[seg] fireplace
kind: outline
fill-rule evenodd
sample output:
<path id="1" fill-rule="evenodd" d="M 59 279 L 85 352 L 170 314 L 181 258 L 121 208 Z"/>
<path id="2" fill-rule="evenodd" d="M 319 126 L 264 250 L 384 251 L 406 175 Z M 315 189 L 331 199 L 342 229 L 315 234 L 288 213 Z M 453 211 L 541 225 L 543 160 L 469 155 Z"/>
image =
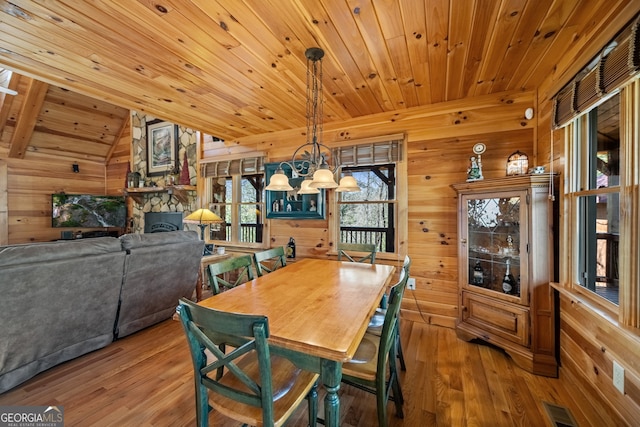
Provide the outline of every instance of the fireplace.
<path id="1" fill-rule="evenodd" d="M 149 212 L 145 214 L 145 220 L 144 233 L 166 232 L 170 231 L 183 230 L 183 212 Z"/>

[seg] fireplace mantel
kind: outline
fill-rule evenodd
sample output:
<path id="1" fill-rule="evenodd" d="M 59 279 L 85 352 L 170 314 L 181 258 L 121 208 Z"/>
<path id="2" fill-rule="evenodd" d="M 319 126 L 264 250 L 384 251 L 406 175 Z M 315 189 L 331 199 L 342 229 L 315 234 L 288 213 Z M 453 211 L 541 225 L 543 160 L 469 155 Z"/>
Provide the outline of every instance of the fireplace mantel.
<path id="1" fill-rule="evenodd" d="M 167 193 L 175 197 L 182 203 L 188 203 L 189 191 L 196 191 L 198 187 L 190 185 L 172 185 L 174 186 L 155 187 L 127 188 L 123 189 L 123 195 L 132 197 L 138 204 L 143 204 L 146 196 L 150 194 Z"/>

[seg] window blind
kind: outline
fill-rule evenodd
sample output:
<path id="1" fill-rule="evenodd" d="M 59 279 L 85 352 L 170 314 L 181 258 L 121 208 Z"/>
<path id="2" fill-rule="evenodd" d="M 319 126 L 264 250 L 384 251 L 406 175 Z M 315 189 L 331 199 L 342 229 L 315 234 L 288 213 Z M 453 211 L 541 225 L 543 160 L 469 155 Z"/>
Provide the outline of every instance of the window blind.
<path id="1" fill-rule="evenodd" d="M 575 76 L 573 80 L 560 90 L 554 98 L 553 107 L 553 122 L 554 128 L 562 127 L 579 115 L 587 111 L 601 99 L 622 86 L 640 71 L 640 15 L 637 15 L 582 71 Z"/>
<path id="2" fill-rule="evenodd" d="M 401 160 L 402 146 L 403 139 L 399 138 L 396 138 L 385 141 L 374 142 L 357 144 L 349 146 L 339 147 L 332 149 L 332 156 L 335 160 L 335 163 L 344 166 L 352 166 L 367 165 L 384 164 L 399 161 Z"/>
<path id="3" fill-rule="evenodd" d="M 243 158 L 205 163 L 201 165 L 201 176 L 206 177 L 223 177 L 235 175 L 244 175 L 255 174 L 264 172 L 264 157 L 251 157 L 247 158 Z"/>

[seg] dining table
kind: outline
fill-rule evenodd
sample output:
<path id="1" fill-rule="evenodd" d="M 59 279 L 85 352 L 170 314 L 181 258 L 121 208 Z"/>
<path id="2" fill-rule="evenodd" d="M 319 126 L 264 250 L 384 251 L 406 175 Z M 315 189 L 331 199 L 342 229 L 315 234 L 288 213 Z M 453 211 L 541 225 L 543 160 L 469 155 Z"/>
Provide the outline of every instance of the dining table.
<path id="1" fill-rule="evenodd" d="M 342 364 L 352 359 L 367 329 L 371 315 L 375 312 L 395 272 L 395 267 L 391 265 L 359 263 L 320 259 L 302 259 L 236 287 L 201 301 L 200 305 L 222 311 L 249 314 L 267 315 L 269 328 L 269 341 L 273 353 L 287 355 L 300 368 L 319 373 L 323 386 L 326 390 L 324 423 L 328 426 L 338 426 L 340 411 L 339 391 L 342 375 Z"/>

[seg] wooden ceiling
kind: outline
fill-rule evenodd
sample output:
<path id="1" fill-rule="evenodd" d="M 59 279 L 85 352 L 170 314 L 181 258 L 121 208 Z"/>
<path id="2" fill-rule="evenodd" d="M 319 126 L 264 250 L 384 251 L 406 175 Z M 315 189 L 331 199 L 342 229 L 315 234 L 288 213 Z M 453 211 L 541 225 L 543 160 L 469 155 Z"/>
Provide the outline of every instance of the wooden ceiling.
<path id="1" fill-rule="evenodd" d="M 594 23 L 609 19 L 629 4 L 631 0 L 207 0 L 32 1 L 0 1 L 0 68 L 16 71 L 4 85 L 16 88 L 21 99 L 58 98 L 73 93 L 77 103 L 82 95 L 94 100 L 85 107 L 106 114 L 102 132 L 115 137 L 122 127 L 126 109 L 136 109 L 231 141 L 249 136 L 305 126 L 306 49 L 315 45 L 324 49 L 325 123 L 509 90 L 535 90 L 559 61 L 567 46 L 592 28 Z M 7 95 L 0 114 L 1 127 L 19 129 L 22 112 L 42 118 L 42 111 L 26 111 L 21 107 L 6 113 Z M 31 141 L 11 142 L 12 155 L 30 148 Z M 109 155 L 108 144 L 92 149 L 96 156 Z M 39 118 L 34 126 L 48 127 Z M 38 81 L 52 86 L 42 85 L 38 96 Z"/>

